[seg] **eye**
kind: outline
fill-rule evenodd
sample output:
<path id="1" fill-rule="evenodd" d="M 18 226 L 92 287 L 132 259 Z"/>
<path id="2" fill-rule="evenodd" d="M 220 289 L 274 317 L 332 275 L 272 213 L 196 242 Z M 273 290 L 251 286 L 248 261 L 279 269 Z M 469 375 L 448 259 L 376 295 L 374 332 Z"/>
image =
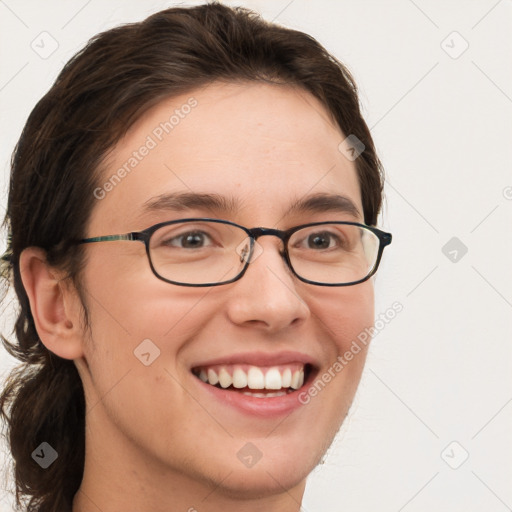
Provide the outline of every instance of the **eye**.
<path id="1" fill-rule="evenodd" d="M 190 231 L 168 239 L 164 241 L 164 245 L 181 248 L 188 249 L 194 249 L 207 247 L 212 245 L 212 240 L 210 236 L 206 233 L 201 231 Z"/>
<path id="2" fill-rule="evenodd" d="M 354 249 L 354 245 L 357 241 L 358 228 L 351 225 L 333 225 L 313 226 L 304 228 L 297 231 L 290 240 L 290 249 L 294 249 L 301 252 L 305 255 L 321 254 L 326 256 L 337 254 L 341 252 L 345 253 Z"/>
<path id="3" fill-rule="evenodd" d="M 307 236 L 305 240 L 307 244 L 307 248 L 310 249 L 322 250 L 329 249 L 333 247 L 342 245 L 339 237 L 333 233 L 328 231 L 322 231 L 320 232 L 312 233 Z"/>

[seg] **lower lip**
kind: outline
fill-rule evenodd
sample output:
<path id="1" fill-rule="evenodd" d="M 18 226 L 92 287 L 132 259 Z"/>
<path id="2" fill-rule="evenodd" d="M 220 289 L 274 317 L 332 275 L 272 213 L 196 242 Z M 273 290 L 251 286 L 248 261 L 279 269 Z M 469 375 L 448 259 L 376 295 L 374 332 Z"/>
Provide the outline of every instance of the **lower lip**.
<path id="1" fill-rule="evenodd" d="M 212 395 L 215 399 L 244 413 L 261 417 L 262 418 L 270 418 L 289 414 L 304 405 L 299 400 L 300 394 L 308 387 L 312 377 L 312 371 L 310 374 L 301 388 L 285 395 L 275 397 L 263 398 L 245 395 L 240 391 L 225 390 L 206 383 L 194 376 L 194 378 L 197 382 L 204 390 Z M 253 391 L 258 393 L 258 390 Z"/>

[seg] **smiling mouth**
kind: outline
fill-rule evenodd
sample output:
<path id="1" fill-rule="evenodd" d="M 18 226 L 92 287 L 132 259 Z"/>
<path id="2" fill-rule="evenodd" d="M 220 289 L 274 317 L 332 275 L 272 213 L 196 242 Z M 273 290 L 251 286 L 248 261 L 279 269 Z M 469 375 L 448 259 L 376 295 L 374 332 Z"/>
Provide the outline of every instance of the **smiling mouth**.
<path id="1" fill-rule="evenodd" d="M 291 363 L 281 365 L 264 367 L 244 364 L 226 365 L 216 365 L 192 368 L 192 373 L 204 383 L 228 391 L 237 392 L 241 394 L 258 398 L 269 398 L 283 396 L 294 392 L 300 389 L 308 379 L 313 369 L 312 365 L 301 363 Z"/>

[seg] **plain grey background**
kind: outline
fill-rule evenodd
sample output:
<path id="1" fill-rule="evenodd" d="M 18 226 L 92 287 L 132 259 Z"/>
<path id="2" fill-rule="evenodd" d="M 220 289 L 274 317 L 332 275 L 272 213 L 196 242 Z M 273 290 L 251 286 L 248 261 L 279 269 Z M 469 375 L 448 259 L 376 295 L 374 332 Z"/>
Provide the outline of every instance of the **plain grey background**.
<path id="1" fill-rule="evenodd" d="M 267 19 L 310 33 L 351 69 L 359 86 L 365 115 L 386 170 L 386 201 L 380 225 L 395 235 L 376 278 L 377 316 L 398 300 L 404 309 L 374 338 L 363 378 L 352 410 L 325 461 L 310 477 L 302 510 L 327 512 L 376 510 L 389 512 L 512 510 L 512 382 L 512 270 L 512 37 L 512 2 L 508 0 L 420 0 L 360 1 L 257 0 L 224 3 L 251 7 Z M 76 0 L 70 1 L 0 0 L 0 157 L 2 176 L 1 213 L 5 210 L 10 155 L 31 109 L 52 83 L 65 62 L 94 34 L 122 23 L 140 20 L 153 12 L 178 3 L 169 1 Z M 1 482 L 0 512 L 10 511 L 6 480 Z M 13 362 L 0 351 L 0 372 L 5 373 Z M 10 316 L 2 312 L 3 331 L 10 329 Z"/>

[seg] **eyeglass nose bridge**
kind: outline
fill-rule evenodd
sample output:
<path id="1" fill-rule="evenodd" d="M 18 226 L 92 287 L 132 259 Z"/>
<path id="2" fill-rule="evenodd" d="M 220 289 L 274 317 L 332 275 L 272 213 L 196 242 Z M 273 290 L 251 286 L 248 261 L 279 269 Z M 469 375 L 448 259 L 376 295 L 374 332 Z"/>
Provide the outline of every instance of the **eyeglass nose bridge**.
<path id="1" fill-rule="evenodd" d="M 287 253 L 287 244 L 290 234 L 289 232 L 271 228 L 256 227 L 251 229 L 245 229 L 248 235 L 250 240 L 249 254 L 245 253 L 241 254 L 241 258 L 245 260 L 247 265 L 253 262 L 258 255 L 255 252 L 256 243 L 257 239 L 263 236 L 276 236 L 282 241 L 284 250 L 280 253 L 288 266 L 292 267 Z"/>
<path id="2" fill-rule="evenodd" d="M 271 228 L 255 227 L 257 228 L 248 229 L 247 231 L 249 235 L 255 240 L 256 240 L 262 236 L 275 236 L 279 238 L 285 243 L 288 236 L 288 232 L 280 230 Z"/>

